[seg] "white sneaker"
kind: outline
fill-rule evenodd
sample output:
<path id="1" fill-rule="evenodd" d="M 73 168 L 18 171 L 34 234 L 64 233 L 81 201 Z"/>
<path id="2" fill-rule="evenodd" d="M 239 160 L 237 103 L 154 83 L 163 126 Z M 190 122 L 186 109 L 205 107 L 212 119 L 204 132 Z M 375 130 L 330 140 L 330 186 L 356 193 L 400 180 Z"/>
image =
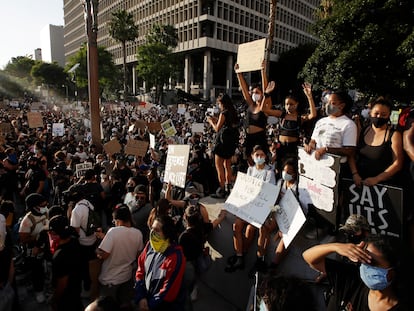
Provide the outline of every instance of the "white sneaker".
<path id="1" fill-rule="evenodd" d="M 45 302 L 46 299 L 44 293 L 42 292 L 36 292 L 35 297 L 36 295 L 36 300 L 38 303 L 42 303 Z"/>
<path id="2" fill-rule="evenodd" d="M 197 300 L 198 296 L 198 287 L 196 286 L 195 285 L 190 295 L 191 302 L 192 301 L 193 301 Z"/>

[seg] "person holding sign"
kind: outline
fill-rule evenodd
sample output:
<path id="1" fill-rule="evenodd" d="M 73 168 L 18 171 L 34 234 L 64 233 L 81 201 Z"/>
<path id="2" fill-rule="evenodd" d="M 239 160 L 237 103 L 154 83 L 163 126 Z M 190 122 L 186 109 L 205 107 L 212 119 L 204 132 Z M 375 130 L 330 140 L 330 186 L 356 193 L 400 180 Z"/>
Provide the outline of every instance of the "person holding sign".
<path id="1" fill-rule="evenodd" d="M 329 94 L 328 102 L 325 107 L 326 117 L 319 120 L 316 123 L 309 143 L 304 144 L 304 148 L 307 153 L 314 153 L 316 160 L 319 160 L 327 153 L 335 154 L 341 156 L 340 164 L 345 164 L 355 151 L 357 136 L 357 125 L 345 114 L 351 109 L 353 102 L 349 94 L 343 91 L 337 91 Z M 347 166 L 341 165 L 341 174 L 346 176 L 349 170 Z"/>
<path id="2" fill-rule="evenodd" d="M 390 102 L 381 97 L 375 100 L 371 105 L 370 117 L 371 125 L 362 130 L 360 137 L 357 150 L 357 154 L 351 157 L 349 163 L 351 170 L 354 183 L 358 186 L 364 185 L 369 186 L 373 186 L 379 183 L 389 181 L 402 169 L 404 158 L 401 133 L 393 129 L 390 123 L 390 118 L 392 107 Z"/>
<path id="3" fill-rule="evenodd" d="M 255 227 L 251 224 L 249 224 L 241 218 L 237 217 L 233 225 L 233 243 L 236 254 L 228 259 L 228 263 L 224 270 L 227 272 L 233 272 L 239 269 L 244 269 L 244 256 L 251 244 L 253 240 L 255 232 Z M 248 168 L 247 175 L 254 177 L 273 184 L 276 183 L 275 175 L 274 171 L 270 165 L 266 164 L 266 152 L 260 145 L 256 145 L 253 150 L 252 155 L 251 155 L 255 165 Z M 247 225 L 244 236 L 243 235 L 243 228 Z"/>
<path id="4" fill-rule="evenodd" d="M 231 158 L 234 154 L 238 143 L 239 134 L 238 129 L 239 119 L 235 108 L 230 97 L 226 94 L 220 94 L 217 99 L 220 111 L 219 118 L 217 119 L 210 116 L 206 119 L 216 133 L 216 140 L 214 145 L 213 152 L 215 155 L 215 165 L 219 183 L 219 187 L 213 196 L 219 198 L 224 198 L 229 191 L 230 186 L 234 179 L 231 167 Z"/>
<path id="5" fill-rule="evenodd" d="M 234 68 L 236 72 L 239 83 L 244 99 L 248 105 L 247 114 L 248 126 L 246 130 L 245 149 L 245 154 L 248 159 L 249 165 L 253 165 L 254 164 L 251 158 L 251 154 L 255 145 L 259 145 L 264 148 L 268 147 L 266 134 L 267 116 L 262 110 L 263 105 L 262 102 L 265 97 L 269 97 L 270 95 L 264 92 L 260 86 L 254 86 L 250 92 L 246 81 L 242 73 L 238 71 L 239 67 L 237 63 Z M 262 83 L 264 87 L 267 87 L 267 80 L 264 66 L 262 66 L 261 74 L 262 76 Z"/>

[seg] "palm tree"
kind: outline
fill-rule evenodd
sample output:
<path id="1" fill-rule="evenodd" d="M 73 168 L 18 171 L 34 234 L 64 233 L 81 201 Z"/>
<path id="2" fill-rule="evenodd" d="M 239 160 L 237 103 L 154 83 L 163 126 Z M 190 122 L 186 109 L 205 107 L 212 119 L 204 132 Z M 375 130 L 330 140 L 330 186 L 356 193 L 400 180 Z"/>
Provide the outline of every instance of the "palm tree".
<path id="1" fill-rule="evenodd" d="M 123 61 L 123 76 L 124 100 L 127 95 L 127 81 L 126 58 L 126 41 L 134 41 L 138 36 L 138 26 L 136 26 L 134 22 L 133 15 L 129 13 L 125 10 L 119 10 L 112 13 L 112 18 L 109 24 L 109 33 L 112 38 L 117 41 L 121 43 L 122 47 Z"/>
<path id="2" fill-rule="evenodd" d="M 266 50 L 266 58 L 265 56 L 266 62 L 266 75 L 269 76 L 269 68 L 270 56 L 272 48 L 274 37 L 275 24 L 276 14 L 277 0 L 270 0 L 269 24 L 268 27 L 268 36 Z"/>

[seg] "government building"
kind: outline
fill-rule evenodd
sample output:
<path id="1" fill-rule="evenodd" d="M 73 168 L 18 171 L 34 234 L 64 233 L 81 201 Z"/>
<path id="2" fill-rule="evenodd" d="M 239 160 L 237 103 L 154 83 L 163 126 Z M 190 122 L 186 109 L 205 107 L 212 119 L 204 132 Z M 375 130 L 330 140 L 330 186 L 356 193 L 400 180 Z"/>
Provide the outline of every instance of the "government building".
<path id="1" fill-rule="evenodd" d="M 122 65 L 122 53 L 121 44 L 113 40 L 109 35 L 108 26 L 114 11 L 125 10 L 133 15 L 135 22 L 139 29 L 139 37 L 135 42 L 127 42 L 127 62 L 130 75 L 131 92 L 136 95 L 144 83 L 138 80 L 134 69 L 137 47 L 145 43 L 145 36 L 155 23 L 173 25 L 178 34 L 179 42 L 175 52 L 183 55 L 183 71 L 178 81 L 174 81 L 172 88 L 178 87 L 189 93 L 196 94 L 206 99 L 216 96 L 218 92 L 226 92 L 230 94 L 238 87 L 233 68 L 237 58 L 238 45 L 244 43 L 267 37 L 270 6 L 270 0 L 128 0 L 100 0 L 98 14 L 98 45 L 103 46 L 112 54 L 117 65 Z M 315 10 L 320 4 L 320 0 L 277 0 L 275 37 L 272 49 L 271 61 L 276 61 L 281 53 L 302 44 L 318 42 L 311 34 L 309 30 L 315 19 Z M 87 41 L 85 29 L 84 10 L 80 0 L 64 0 L 64 44 L 66 61 L 79 50 L 81 44 Z"/>

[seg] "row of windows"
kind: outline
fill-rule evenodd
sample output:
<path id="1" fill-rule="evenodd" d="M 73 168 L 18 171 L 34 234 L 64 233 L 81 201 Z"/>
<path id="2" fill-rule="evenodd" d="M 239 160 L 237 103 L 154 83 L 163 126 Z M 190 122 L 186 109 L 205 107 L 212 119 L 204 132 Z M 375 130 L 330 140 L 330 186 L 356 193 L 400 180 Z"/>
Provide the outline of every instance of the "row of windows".
<path id="1" fill-rule="evenodd" d="M 219 0 L 217 10 L 217 17 L 235 24 L 253 29 L 262 32 L 266 32 L 268 20 L 258 16 L 247 12 L 241 9 L 230 6 L 227 4 L 220 1 Z"/>
<path id="2" fill-rule="evenodd" d="M 308 18 L 312 19 L 315 8 L 320 5 L 320 1 L 316 0 L 280 0 L 277 2 L 293 11 L 305 16 Z"/>

